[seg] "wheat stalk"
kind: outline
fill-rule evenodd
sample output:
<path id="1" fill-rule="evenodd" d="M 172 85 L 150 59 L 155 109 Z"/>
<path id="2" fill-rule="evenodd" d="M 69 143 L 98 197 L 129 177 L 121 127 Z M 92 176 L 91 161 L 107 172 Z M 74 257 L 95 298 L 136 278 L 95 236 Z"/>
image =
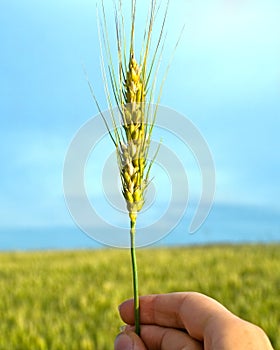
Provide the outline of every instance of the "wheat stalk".
<path id="1" fill-rule="evenodd" d="M 160 30 L 155 42 L 155 47 L 151 49 L 153 27 L 159 8 L 156 0 L 151 0 L 150 7 L 144 31 L 141 51 L 137 61 L 134 47 L 136 16 L 136 0 L 131 0 L 131 19 L 129 49 L 127 54 L 127 37 L 125 31 L 125 24 L 121 0 L 115 2 L 115 21 L 118 64 L 118 69 L 114 69 L 114 62 L 110 44 L 109 32 L 103 0 L 102 7 L 101 21 L 99 18 L 99 33 L 103 80 L 113 127 L 113 131 L 111 131 L 98 103 L 97 99 L 90 84 L 91 92 L 115 146 L 122 187 L 122 192 L 125 199 L 130 220 L 131 255 L 132 263 L 135 321 L 135 332 L 140 335 L 140 317 L 137 269 L 135 246 L 136 224 L 138 214 L 145 202 L 145 194 L 149 181 L 149 173 L 157 152 L 150 162 L 148 157 L 152 131 L 155 123 L 158 103 L 160 99 L 163 84 L 170 64 L 169 64 L 163 77 L 155 103 L 156 108 L 152 107 L 154 103 L 154 93 L 156 89 L 157 76 L 164 47 L 164 29 L 169 1 L 167 1 Z M 121 128 L 118 127 L 118 120 L 113 107 L 113 100 L 116 102 L 121 119 Z M 108 71 L 104 62 L 104 51 L 108 64 Z"/>

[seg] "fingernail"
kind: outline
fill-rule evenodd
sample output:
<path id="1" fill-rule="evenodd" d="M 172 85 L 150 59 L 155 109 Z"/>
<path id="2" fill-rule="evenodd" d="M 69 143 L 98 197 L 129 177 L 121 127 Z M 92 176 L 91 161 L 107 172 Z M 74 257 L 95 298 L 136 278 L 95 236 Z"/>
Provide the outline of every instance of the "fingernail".
<path id="1" fill-rule="evenodd" d="M 131 325 L 124 325 L 120 326 L 119 330 L 121 333 L 130 331 L 135 332 L 135 326 Z"/>
<path id="2" fill-rule="evenodd" d="M 132 350 L 133 348 L 133 344 L 132 340 L 127 334 L 123 333 L 122 333 L 118 335 L 115 341 L 115 350 Z"/>
<path id="3" fill-rule="evenodd" d="M 122 332 L 124 332 L 126 329 L 126 325 L 123 325 L 119 327 L 119 331 Z"/>

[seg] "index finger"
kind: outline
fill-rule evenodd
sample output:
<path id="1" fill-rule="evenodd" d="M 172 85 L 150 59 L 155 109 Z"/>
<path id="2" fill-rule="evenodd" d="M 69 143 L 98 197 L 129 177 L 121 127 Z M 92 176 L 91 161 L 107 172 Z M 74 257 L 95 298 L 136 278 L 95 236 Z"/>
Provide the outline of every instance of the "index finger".
<path id="1" fill-rule="evenodd" d="M 201 294 L 193 292 L 185 292 L 183 293 L 176 293 L 152 295 L 140 297 L 140 316 L 141 324 L 152 324 L 166 327 L 179 328 L 185 328 L 194 339 L 203 340 L 207 326 L 214 319 L 222 319 L 233 316 L 225 307 L 213 299 Z M 134 324 L 133 300 L 131 299 L 120 305 L 120 314 L 123 320 L 129 324 Z"/>

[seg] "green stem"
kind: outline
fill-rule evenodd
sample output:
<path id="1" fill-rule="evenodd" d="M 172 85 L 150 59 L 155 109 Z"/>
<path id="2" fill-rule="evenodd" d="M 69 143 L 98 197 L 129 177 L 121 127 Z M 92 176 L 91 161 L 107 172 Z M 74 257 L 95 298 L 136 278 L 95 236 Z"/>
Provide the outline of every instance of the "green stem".
<path id="1" fill-rule="evenodd" d="M 135 333 L 140 336 L 140 307 L 139 302 L 138 281 L 137 264 L 136 259 L 135 244 L 136 224 L 136 220 L 134 221 L 131 220 L 130 238 L 131 240 L 131 254 L 132 268 L 133 282 L 134 302 L 134 306 L 135 326 Z"/>

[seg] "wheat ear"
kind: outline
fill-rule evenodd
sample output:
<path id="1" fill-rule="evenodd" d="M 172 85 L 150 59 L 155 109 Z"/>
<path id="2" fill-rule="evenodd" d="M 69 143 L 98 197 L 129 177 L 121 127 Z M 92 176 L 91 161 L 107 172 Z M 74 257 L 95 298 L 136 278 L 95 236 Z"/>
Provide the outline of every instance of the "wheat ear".
<path id="1" fill-rule="evenodd" d="M 159 67 L 164 44 L 163 35 L 168 6 L 168 0 L 160 32 L 157 39 L 155 47 L 152 52 L 151 47 L 152 30 L 158 9 L 157 0 L 151 0 L 149 12 L 144 30 L 142 49 L 137 63 L 134 47 L 134 36 L 136 12 L 136 0 L 131 0 L 131 23 L 129 56 L 126 52 L 126 38 L 124 20 L 121 0 L 116 0 L 115 13 L 118 65 L 117 74 L 113 62 L 113 56 L 111 51 L 104 5 L 102 0 L 102 19 L 99 23 L 99 29 L 103 79 L 113 127 L 113 133 L 109 128 L 90 84 L 91 92 L 116 148 L 117 157 L 122 187 L 122 192 L 125 199 L 130 220 L 131 255 L 132 263 L 135 322 L 135 332 L 140 335 L 140 322 L 139 299 L 137 268 L 135 248 L 136 223 L 138 214 L 145 202 L 145 194 L 148 184 L 149 173 L 155 156 L 148 163 L 148 155 L 153 127 L 155 122 L 157 108 L 152 110 L 153 97 L 156 86 L 156 77 Z M 111 89 L 121 117 L 122 127 L 117 127 L 117 119 L 113 107 L 109 84 L 111 85 Z M 103 49 L 108 61 L 108 75 L 106 69 L 103 58 Z M 158 105 L 162 88 L 161 84 L 159 95 L 156 100 Z"/>

